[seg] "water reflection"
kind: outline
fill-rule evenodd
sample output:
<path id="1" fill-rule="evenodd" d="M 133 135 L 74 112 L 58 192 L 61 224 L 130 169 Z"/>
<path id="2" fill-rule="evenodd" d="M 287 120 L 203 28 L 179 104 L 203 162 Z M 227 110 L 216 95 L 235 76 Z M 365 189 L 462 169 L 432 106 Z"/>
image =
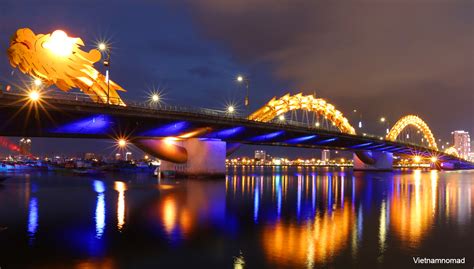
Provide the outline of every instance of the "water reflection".
<path id="1" fill-rule="evenodd" d="M 125 223 L 125 192 L 127 189 L 127 187 L 125 183 L 120 181 L 115 181 L 114 184 L 114 189 L 118 192 L 117 211 L 117 230 L 122 231 L 124 227 Z"/>
<path id="2" fill-rule="evenodd" d="M 331 172 L 316 172 L 300 169 L 294 174 L 281 174 L 274 171 L 268 176 L 249 177 L 232 175 L 227 178 L 226 187 L 229 205 L 236 205 L 228 208 L 231 212 L 244 209 L 245 200 L 252 196 L 253 204 L 253 220 L 258 219 L 258 224 L 262 230 L 259 234 L 263 250 L 269 263 L 300 267 L 305 266 L 311 267 L 329 262 L 349 248 L 353 259 L 358 259 L 363 239 L 367 243 L 374 239 L 362 237 L 365 229 L 371 234 L 377 231 L 377 238 L 374 250 L 377 254 L 377 262 L 383 263 L 388 248 L 393 241 L 388 241 L 389 235 L 396 238 L 402 246 L 411 249 L 420 248 L 431 231 L 438 213 L 445 212 L 447 219 L 456 219 L 458 224 L 469 223 L 471 219 L 471 208 L 472 186 L 463 189 L 455 179 L 440 187 L 438 171 L 424 172 L 417 170 L 407 173 L 387 173 L 383 174 Z"/>
<path id="3" fill-rule="evenodd" d="M 28 234 L 30 238 L 30 244 L 32 243 L 36 235 L 37 230 L 38 226 L 38 201 L 36 197 L 31 197 L 30 200 L 29 204 L 28 219 Z"/>
<path id="4" fill-rule="evenodd" d="M 93 183 L 94 189 L 97 194 L 97 198 L 95 214 L 96 233 L 96 237 L 97 239 L 101 239 L 104 232 L 105 226 L 105 217 L 106 213 L 105 206 L 105 197 L 104 193 L 105 191 L 105 187 L 104 182 L 96 180 L 94 180 Z"/>
<path id="5" fill-rule="evenodd" d="M 128 183 L 112 178 L 91 179 L 83 178 L 76 180 L 46 176 L 27 178 L 21 183 L 11 181 L 1 190 L 0 204 L 17 206 L 0 206 L 0 227 L 9 227 L 0 231 L 0 240 L 10 243 L 0 247 L 0 258 L 5 265 L 18 264 L 20 252 L 28 260 L 53 268 L 72 267 L 120 267 L 124 253 L 142 266 L 157 267 L 178 263 L 183 267 L 190 264 L 196 267 L 205 267 L 204 261 L 212 261 L 211 267 L 221 268 L 230 267 L 325 267 L 329 268 L 384 267 L 390 262 L 411 261 L 412 253 L 434 253 L 451 250 L 440 249 L 447 237 L 456 242 L 456 251 L 467 258 L 472 247 L 471 237 L 474 225 L 472 217 L 474 184 L 471 172 L 410 171 L 387 173 L 359 173 L 348 170 L 339 170 L 304 168 L 248 168 L 244 171 L 232 168 L 225 181 L 200 179 L 163 179 L 158 182 L 151 178 L 141 180 L 126 178 Z M 59 257 L 65 257 L 63 266 L 51 266 L 44 253 L 54 253 Z"/>

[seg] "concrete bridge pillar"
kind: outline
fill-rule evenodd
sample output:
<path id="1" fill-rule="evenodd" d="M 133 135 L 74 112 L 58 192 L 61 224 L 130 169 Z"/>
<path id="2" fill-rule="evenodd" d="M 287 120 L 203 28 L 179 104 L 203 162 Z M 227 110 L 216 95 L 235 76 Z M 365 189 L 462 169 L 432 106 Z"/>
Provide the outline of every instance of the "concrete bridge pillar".
<path id="1" fill-rule="evenodd" d="M 393 171 L 393 154 L 389 152 L 369 151 L 362 151 L 354 153 L 353 158 L 353 169 L 359 171 Z"/>
<path id="2" fill-rule="evenodd" d="M 161 173 L 165 175 L 174 174 L 178 176 L 201 177 L 225 177 L 226 167 L 225 168 L 226 150 L 226 142 L 214 139 L 209 139 L 191 138 L 189 139 L 173 141 L 165 139 L 143 139 L 135 140 L 134 144 L 151 155 L 161 159 L 161 164 L 160 169 Z"/>

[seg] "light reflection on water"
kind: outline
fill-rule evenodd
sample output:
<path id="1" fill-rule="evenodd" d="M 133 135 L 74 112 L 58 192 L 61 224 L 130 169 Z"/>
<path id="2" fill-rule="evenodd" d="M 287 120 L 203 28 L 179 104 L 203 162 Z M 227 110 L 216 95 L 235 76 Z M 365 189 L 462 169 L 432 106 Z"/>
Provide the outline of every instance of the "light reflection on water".
<path id="1" fill-rule="evenodd" d="M 95 178 L 64 178 L 50 174 L 20 175 L 0 188 L 0 226 L 8 226 L 8 230 L 0 231 L 0 241 L 13 243 L 6 247 L 0 245 L 0 260 L 9 265 L 20 263 L 26 258 L 52 267 L 71 263 L 84 268 L 105 265 L 110 268 L 122 267 L 125 258 L 121 253 L 126 252 L 129 259 L 148 262 L 143 267 L 171 264 L 180 267 L 214 265 L 208 267 L 228 267 L 236 263 L 251 267 L 318 267 L 322 266 L 367 267 L 395 263 L 408 267 L 413 266 L 411 256 L 425 253 L 455 255 L 444 248 L 446 237 L 457 242 L 456 255 L 474 258 L 471 253 L 473 242 L 463 239 L 472 237 L 474 224 L 472 218 L 473 172 L 414 171 L 389 173 L 353 173 L 349 170 L 266 168 L 247 168 L 243 171 L 232 168 L 226 180 L 157 180 L 151 177 L 137 178 L 130 176 Z M 48 261 L 40 254 L 46 251 L 57 253 L 66 260 Z M 21 239 L 26 232 L 28 241 Z M 133 263 L 124 267 L 135 267 Z"/>

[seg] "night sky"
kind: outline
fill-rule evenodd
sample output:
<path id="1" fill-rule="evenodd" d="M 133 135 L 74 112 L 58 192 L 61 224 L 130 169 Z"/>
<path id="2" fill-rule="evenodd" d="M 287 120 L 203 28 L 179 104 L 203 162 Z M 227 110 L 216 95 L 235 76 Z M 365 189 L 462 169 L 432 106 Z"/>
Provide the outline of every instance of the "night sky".
<path id="1" fill-rule="evenodd" d="M 168 104 L 224 109 L 227 102 L 238 102 L 243 110 L 244 89 L 235 82 L 235 75 L 243 74 L 250 79 L 251 110 L 255 110 L 273 97 L 289 92 L 315 93 L 319 97 L 325 98 L 348 116 L 354 126 L 357 121 L 352 109 L 360 110 L 368 132 L 382 132 L 378 119 L 383 115 L 392 123 L 405 114 L 418 114 L 429 124 L 436 138 L 449 139 L 451 131 L 461 129 L 474 133 L 473 101 L 474 95 L 474 1 L 442 0 L 319 1 L 283 0 L 178 0 L 170 1 L 134 0 L 95 1 L 73 0 L 0 0 L 0 81 L 14 82 L 24 77 L 16 71 L 12 76 L 6 53 L 11 35 L 19 28 L 30 27 L 36 33 L 49 33 L 57 29 L 65 30 L 70 36 L 81 37 L 89 50 L 95 46 L 97 40 L 107 39 L 112 43 L 111 78 L 129 91 L 123 95 L 126 100 L 145 100 L 148 91 L 154 88 L 163 90 Z M 66 145 L 70 153 L 91 150 L 105 142 L 76 140 L 33 139 L 33 149 L 37 154 L 59 152 L 51 146 L 55 143 Z M 248 147 L 237 154 L 248 154 L 253 148 Z M 276 156 L 287 150 L 273 149 Z"/>

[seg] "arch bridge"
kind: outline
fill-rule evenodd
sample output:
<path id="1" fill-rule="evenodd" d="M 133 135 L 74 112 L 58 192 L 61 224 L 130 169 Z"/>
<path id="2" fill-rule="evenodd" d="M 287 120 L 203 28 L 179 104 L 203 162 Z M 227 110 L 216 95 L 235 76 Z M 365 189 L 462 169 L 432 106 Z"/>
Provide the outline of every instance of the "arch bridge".
<path id="1" fill-rule="evenodd" d="M 452 152 L 439 152 L 434 143 L 427 147 L 407 143 L 397 140 L 398 131 L 410 125 L 420 129 L 430 141 L 432 137 L 431 131 L 420 119 L 413 116 L 402 118 L 392 129 L 385 139 L 378 137 L 357 134 L 345 116 L 333 105 L 315 96 L 293 95 L 286 95 L 279 99 L 274 98 L 267 104 L 246 118 L 206 109 L 194 110 L 187 108 L 165 107 L 152 107 L 148 105 L 128 102 L 126 106 L 98 103 L 85 99 L 77 99 L 70 95 L 58 97 L 52 94 L 32 102 L 25 94 L 0 93 L 0 135 L 7 136 L 90 138 L 118 139 L 123 138 L 148 153 L 163 160 L 164 168 L 177 170 L 187 174 L 225 174 L 225 155 L 242 144 L 265 145 L 355 151 L 355 169 L 384 170 L 391 170 L 391 155 L 417 155 L 429 158 L 436 156 L 439 164 L 450 163 L 450 167 L 461 168 L 470 168 L 473 164 L 454 156 Z M 294 110 L 310 111 L 318 114 L 321 120 L 327 120 L 331 129 L 327 129 L 313 125 L 296 124 L 286 120 L 280 120 L 280 116 Z"/>

